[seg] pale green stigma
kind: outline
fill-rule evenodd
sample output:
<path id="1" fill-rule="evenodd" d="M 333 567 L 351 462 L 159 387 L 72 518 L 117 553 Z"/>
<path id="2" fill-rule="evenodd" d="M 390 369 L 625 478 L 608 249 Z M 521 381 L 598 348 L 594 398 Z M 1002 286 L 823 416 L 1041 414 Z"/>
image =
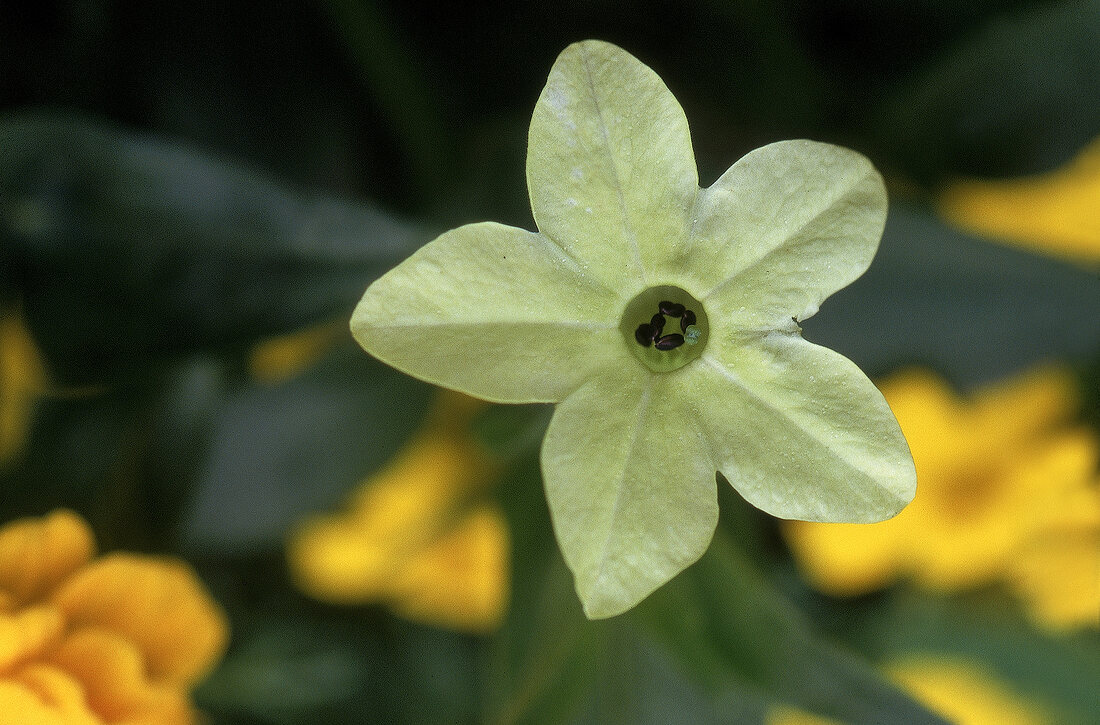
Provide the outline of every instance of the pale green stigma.
<path id="1" fill-rule="evenodd" d="M 632 353 L 654 372 L 671 372 L 699 357 L 707 340 L 708 322 L 702 304 L 683 289 L 668 284 L 644 290 L 627 305 L 620 324 L 620 328 Z"/>

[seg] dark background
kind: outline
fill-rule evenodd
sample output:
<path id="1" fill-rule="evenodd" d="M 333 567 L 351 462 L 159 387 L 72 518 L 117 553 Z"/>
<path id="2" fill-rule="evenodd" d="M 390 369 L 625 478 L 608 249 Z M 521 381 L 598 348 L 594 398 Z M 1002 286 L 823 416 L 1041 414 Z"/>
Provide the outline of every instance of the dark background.
<path id="1" fill-rule="evenodd" d="M 1059 702 L 1071 723 L 1094 711 L 1095 636 L 1051 640 L 997 605 L 895 594 L 842 604 L 813 595 L 798 582 L 770 521 L 725 492 L 717 549 L 641 612 L 600 624 L 583 623 L 549 531 L 532 444 L 520 432 L 545 425 L 545 408 L 491 409 L 485 427 L 499 437 L 513 474 L 498 492 L 516 538 L 513 614 L 500 634 L 481 638 L 409 624 L 378 606 L 330 607 L 306 600 L 288 584 L 281 547 L 287 528 L 307 512 L 333 508 L 349 488 L 388 459 L 422 418 L 431 391 L 369 359 L 345 337 L 306 374 L 277 387 L 253 381 L 246 361 L 254 343 L 312 325 L 344 321 L 367 283 L 440 231 L 470 221 L 493 220 L 533 228 L 523 180 L 527 122 L 555 55 L 573 41 L 594 37 L 619 44 L 658 72 L 686 109 L 704 185 L 747 151 L 774 140 L 804 137 L 850 146 L 869 156 L 886 176 L 893 204 L 880 256 L 867 276 L 829 301 L 806 327 L 807 337 L 839 349 L 875 376 L 912 363 L 931 366 L 964 390 L 1054 358 L 1075 366 L 1086 391 L 1086 416 L 1097 417 L 1100 298 L 1096 269 L 984 241 L 939 221 L 931 205 L 942 185 L 958 177 L 1012 177 L 1055 169 L 1100 133 L 1100 3 L 1090 2 L 886 0 L 694 2 L 416 3 L 327 1 L 194 3 L 6 1 L 0 14 L 0 306 L 20 310 L 46 360 L 56 391 L 35 405 L 25 452 L 0 471 L 0 519 L 71 506 L 89 517 L 103 545 L 183 555 L 195 564 L 232 617 L 235 640 L 225 663 L 196 694 L 215 722 L 666 722 L 760 722 L 769 705 L 784 700 L 846 721 L 932 722 L 866 663 L 921 642 L 1006 665 L 1029 656 L 1049 674 L 1016 673 L 1016 685 Z M 547 660 L 549 644 L 563 642 L 567 655 Z"/>

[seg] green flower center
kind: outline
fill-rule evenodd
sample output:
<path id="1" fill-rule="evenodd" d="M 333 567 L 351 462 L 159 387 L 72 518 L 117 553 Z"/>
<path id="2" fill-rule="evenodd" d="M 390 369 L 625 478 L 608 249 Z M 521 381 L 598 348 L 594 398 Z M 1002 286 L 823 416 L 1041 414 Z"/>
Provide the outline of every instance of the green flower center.
<path id="1" fill-rule="evenodd" d="M 708 321 L 703 305 L 681 288 L 667 285 L 647 288 L 627 304 L 619 328 L 633 354 L 654 372 L 671 372 L 699 357 L 705 347 L 709 333 Z"/>

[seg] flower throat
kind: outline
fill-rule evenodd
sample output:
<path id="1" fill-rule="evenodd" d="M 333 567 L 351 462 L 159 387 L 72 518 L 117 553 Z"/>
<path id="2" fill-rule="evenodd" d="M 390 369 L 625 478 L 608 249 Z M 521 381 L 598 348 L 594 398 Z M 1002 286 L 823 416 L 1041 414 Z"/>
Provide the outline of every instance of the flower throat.
<path id="1" fill-rule="evenodd" d="M 681 288 L 664 285 L 645 289 L 626 306 L 620 326 L 628 345 L 636 357 L 654 372 L 669 372 L 677 369 L 698 357 L 705 346 L 708 335 L 708 325 L 705 311 L 701 303 Z"/>

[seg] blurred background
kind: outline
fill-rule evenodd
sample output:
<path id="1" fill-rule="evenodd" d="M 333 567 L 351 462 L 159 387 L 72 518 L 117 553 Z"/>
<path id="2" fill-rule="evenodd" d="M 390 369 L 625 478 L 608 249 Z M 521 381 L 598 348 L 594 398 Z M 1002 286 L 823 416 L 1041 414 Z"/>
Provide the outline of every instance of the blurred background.
<path id="1" fill-rule="evenodd" d="M 209 723 L 936 723 L 1093 723 L 1100 708 L 1100 163 L 1100 2 L 1089 1 L 790 0 L 421 4 L 346 0 L 198 3 L 9 0 L 0 4 L 0 524 L 66 507 L 88 520 L 103 551 L 126 550 L 186 559 L 227 614 L 232 636 L 224 656 L 191 695 Z M 886 177 L 892 204 L 881 250 L 869 272 L 804 324 L 806 337 L 848 355 L 881 385 L 910 442 L 920 475 L 917 501 L 895 521 L 873 527 L 783 525 L 748 506 L 720 480 L 721 522 L 710 553 L 632 612 L 602 623 L 585 621 L 551 532 L 536 458 L 550 408 L 492 406 L 431 389 L 374 361 L 351 341 L 346 321 L 367 284 L 441 231 L 484 219 L 533 228 L 524 180 L 527 121 L 557 53 L 586 37 L 616 42 L 657 71 L 685 108 L 704 186 L 749 149 L 800 136 L 852 147 L 869 156 Z"/>

